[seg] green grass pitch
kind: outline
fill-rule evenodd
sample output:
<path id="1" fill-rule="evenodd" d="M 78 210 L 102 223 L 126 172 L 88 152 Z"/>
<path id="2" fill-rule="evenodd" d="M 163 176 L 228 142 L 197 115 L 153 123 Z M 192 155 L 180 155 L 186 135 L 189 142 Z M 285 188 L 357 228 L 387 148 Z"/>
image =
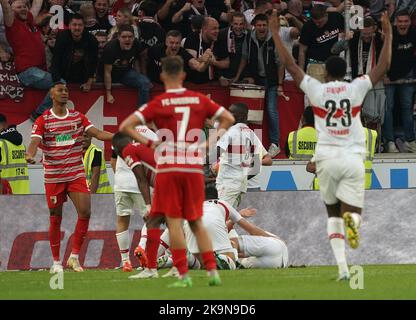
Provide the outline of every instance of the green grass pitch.
<path id="1" fill-rule="evenodd" d="M 251 299 L 390 299 L 416 299 L 416 265 L 369 265 L 364 267 L 364 289 L 352 290 L 348 282 L 338 282 L 334 281 L 337 271 L 335 266 L 319 267 L 293 268 L 276 270 L 247 270 L 225 271 L 220 272 L 223 282 L 222 287 L 208 287 L 205 271 L 190 271 L 193 281 L 193 288 L 168 289 L 167 285 L 173 282 L 172 278 L 164 278 L 139 280 L 128 280 L 129 273 L 124 273 L 119 270 L 87 270 L 83 273 L 76 273 L 68 271 L 64 273 L 64 290 L 52 290 L 49 286 L 51 275 L 46 271 L 0 272 L 0 299 L 137 299 L 141 300 L 148 299 L 162 300 L 167 299 L 180 300 L 199 299 Z M 158 274 L 163 275 L 167 270 L 160 270 Z"/>

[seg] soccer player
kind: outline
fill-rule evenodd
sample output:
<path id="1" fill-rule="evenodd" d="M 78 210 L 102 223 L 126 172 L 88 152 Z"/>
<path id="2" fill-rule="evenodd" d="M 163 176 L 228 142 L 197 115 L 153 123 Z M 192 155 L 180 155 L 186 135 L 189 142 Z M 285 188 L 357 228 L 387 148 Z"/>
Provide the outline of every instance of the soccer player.
<path id="1" fill-rule="evenodd" d="M 229 109 L 236 120 L 235 124 L 225 133 L 217 143 L 217 153 L 221 155 L 216 183 L 219 199 L 227 202 L 233 207 L 237 208 L 241 199 L 241 195 L 247 192 L 248 177 L 257 175 L 260 171 L 261 165 L 272 165 L 272 159 L 255 133 L 247 126 L 248 114 L 248 106 L 243 103 L 237 103 L 231 105 Z M 260 160 L 260 154 L 263 155 Z"/>
<path id="2" fill-rule="evenodd" d="M 260 228 L 240 216 L 237 220 L 237 224 L 249 234 L 247 235 L 243 235 L 230 239 L 234 247 L 238 251 L 239 257 L 239 264 L 244 268 L 286 268 L 288 265 L 288 249 L 284 241 L 275 235 Z M 229 227 L 233 226 L 233 222 L 229 222 Z"/>
<path id="3" fill-rule="evenodd" d="M 331 246 L 338 265 L 339 276 L 338 280 L 348 280 L 350 276 L 345 253 L 345 225 L 348 242 L 353 249 L 358 247 L 360 238 L 358 230 L 361 223 L 361 214 L 364 203 L 364 178 L 365 174 L 364 161 L 366 153 L 365 136 L 360 117 L 361 106 L 367 93 L 377 82 L 381 80 L 390 66 L 392 47 L 392 29 L 388 15 L 384 13 L 381 20 L 384 42 L 378 63 L 369 73 L 349 83 L 343 81 L 346 71 L 346 62 L 340 57 L 331 57 L 326 62 L 326 83 L 322 83 L 306 75 L 302 69 L 297 66 L 293 58 L 285 47 L 279 35 L 279 21 L 275 11 L 270 18 L 272 34 L 281 60 L 296 82 L 309 98 L 314 112 L 315 120 L 315 127 L 318 133 L 315 157 L 317 173 L 320 183 L 320 190 L 321 196 L 327 208 L 328 218 L 327 230 Z"/>
<path id="4" fill-rule="evenodd" d="M 82 142 L 82 136 L 84 132 L 100 140 L 111 140 L 113 134 L 96 129 L 85 116 L 77 111 L 67 109 L 67 103 L 69 95 L 65 82 L 56 82 L 50 91 L 53 104 L 52 108 L 45 111 L 35 122 L 32 130 L 31 141 L 26 154 L 27 163 L 33 164 L 39 145 L 43 152 L 43 160 L 46 198 L 50 214 L 50 222 L 49 233 L 50 245 L 54 262 L 50 270 L 51 273 L 62 272 L 63 268 L 60 259 L 60 247 L 61 235 L 60 231 L 63 203 L 67 201 L 67 195 L 72 200 L 78 214 L 78 218 L 73 237 L 73 245 L 71 254 L 67 262 L 67 266 L 77 272 L 82 272 L 83 269 L 80 264 L 78 255 L 87 232 L 91 213 L 90 191 L 87 185 L 83 163 Z"/>
<path id="5" fill-rule="evenodd" d="M 113 138 L 114 149 L 111 160 L 114 172 L 114 191 L 117 219 L 116 232 L 116 236 L 121 256 L 122 264 L 122 268 L 124 272 L 132 272 L 131 262 L 129 258 L 129 246 L 130 238 L 128 229 L 130 222 L 130 218 L 134 213 L 134 207 L 138 208 L 143 217 L 148 211 L 145 201 L 139 189 L 139 184 L 143 188 L 148 188 L 144 183 L 152 183 L 146 180 L 142 182 L 140 178 L 143 171 L 148 169 L 146 167 L 134 169 L 138 165 L 140 165 L 141 161 L 133 161 L 132 164 L 134 171 L 128 166 L 122 157 L 122 153 L 126 145 L 131 143 L 131 138 L 120 133 L 116 133 Z M 157 140 L 157 134 L 145 126 L 138 126 L 137 129 L 148 138 L 152 140 Z M 139 259 L 141 264 L 145 263 L 146 259 L 143 254 Z M 153 150 L 148 148 L 151 152 L 151 157 L 154 163 Z M 142 230 L 142 237 L 146 230 L 145 224 Z"/>
<path id="6" fill-rule="evenodd" d="M 186 255 L 186 245 L 182 225 L 183 219 L 188 220 L 191 228 L 196 237 L 204 265 L 208 272 L 210 285 L 220 285 L 221 281 L 216 268 L 216 264 L 211 242 L 201 220 L 204 197 L 203 152 L 198 147 L 200 139 L 204 137 L 203 128 L 206 119 L 214 117 L 219 119 L 219 127 L 216 134 L 220 135 L 233 124 L 234 118 L 229 112 L 215 103 L 204 95 L 185 89 L 182 85 L 186 75 L 183 69 L 183 60 L 177 56 L 163 58 L 162 63 L 162 69 L 161 78 L 164 83 L 166 92 L 140 108 L 120 125 L 120 130 L 131 136 L 134 140 L 149 146 L 155 147 L 155 143 L 139 134 L 134 128 L 138 125 L 153 121 L 159 130 L 159 140 L 164 142 L 158 147 L 157 151 L 163 150 L 164 156 L 157 158 L 157 171 L 151 211 L 150 215 L 164 215 L 169 229 L 171 248 L 174 264 L 180 275 L 180 279 L 170 286 L 177 287 L 192 287 L 192 281 L 188 274 L 188 267 Z M 148 267 L 142 272 L 144 277 L 158 277 L 156 256 L 160 235 L 160 229 L 148 229 L 148 235 L 146 251 L 148 258 Z"/>

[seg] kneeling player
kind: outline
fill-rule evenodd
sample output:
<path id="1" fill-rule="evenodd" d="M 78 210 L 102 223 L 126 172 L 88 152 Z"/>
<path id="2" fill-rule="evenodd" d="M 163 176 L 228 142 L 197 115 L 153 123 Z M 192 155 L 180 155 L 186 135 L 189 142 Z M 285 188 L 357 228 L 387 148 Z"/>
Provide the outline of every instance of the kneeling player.
<path id="1" fill-rule="evenodd" d="M 286 268 L 288 265 L 288 249 L 284 241 L 283 241 L 275 235 L 264 230 L 255 225 L 243 218 L 242 218 L 236 223 L 250 235 L 242 235 L 237 237 L 231 238 L 232 246 L 238 250 L 240 259 L 239 262 L 243 268 Z"/>

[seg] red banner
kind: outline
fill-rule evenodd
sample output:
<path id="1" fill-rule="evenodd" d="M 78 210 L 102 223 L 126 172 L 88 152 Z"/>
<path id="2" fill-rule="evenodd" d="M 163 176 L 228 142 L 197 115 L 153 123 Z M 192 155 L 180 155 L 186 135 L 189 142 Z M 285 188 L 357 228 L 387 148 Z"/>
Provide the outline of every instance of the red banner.
<path id="1" fill-rule="evenodd" d="M 137 97 L 137 91 L 135 90 L 123 87 L 117 87 L 113 88 L 114 104 L 108 104 L 105 100 L 105 93 L 103 87 L 96 87 L 87 93 L 83 93 L 78 87 L 70 86 L 70 100 L 68 104 L 86 115 L 97 128 L 106 130 L 112 132 L 116 132 L 121 122 L 136 109 Z M 23 99 L 19 102 L 15 102 L 10 99 L 0 100 L 0 112 L 6 115 L 9 124 L 14 124 L 18 125 L 18 129 L 24 137 L 24 142 L 28 144 L 30 137 L 30 132 L 31 124 L 29 118 L 30 114 L 40 103 L 43 99 L 46 93 L 45 91 L 26 88 Z M 280 133 L 280 141 L 281 149 L 284 149 L 289 132 L 298 129 L 299 121 L 303 111 L 304 107 L 303 93 L 299 91 L 293 83 L 289 82 L 285 84 L 285 94 L 290 98 L 289 102 L 280 97 L 278 102 Z M 230 89 L 213 84 L 207 85 L 199 85 L 185 84 L 189 89 L 197 91 L 207 95 L 216 102 L 228 108 L 230 95 Z M 264 119 L 263 126 L 259 126 L 263 129 L 263 143 L 267 149 L 269 145 L 267 119 Z M 152 97 L 164 92 L 162 86 L 155 86 L 152 91 Z M 106 159 L 110 158 L 111 150 L 109 141 L 105 143 L 105 149 Z M 264 111 L 264 118 L 268 116 Z"/>

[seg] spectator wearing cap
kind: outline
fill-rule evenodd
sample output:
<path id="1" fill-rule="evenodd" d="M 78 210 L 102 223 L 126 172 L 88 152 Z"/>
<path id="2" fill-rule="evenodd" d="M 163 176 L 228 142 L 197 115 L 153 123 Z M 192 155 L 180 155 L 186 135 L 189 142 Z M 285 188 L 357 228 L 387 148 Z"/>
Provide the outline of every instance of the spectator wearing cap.
<path id="1" fill-rule="evenodd" d="M 229 27 L 220 30 L 219 37 L 221 39 L 226 39 L 222 42 L 226 42 L 230 61 L 230 66 L 222 71 L 222 77 L 224 84 L 228 85 L 231 80 L 235 78 L 239 67 L 242 56 L 242 52 L 243 44 L 246 38 L 247 34 L 246 26 L 246 22 L 244 14 L 240 12 L 233 12 L 232 19 Z"/>
<path id="2" fill-rule="evenodd" d="M 160 79 L 162 59 L 168 56 L 174 56 L 178 55 L 183 59 L 186 70 L 194 70 L 198 72 L 202 72 L 208 67 L 208 63 L 204 63 L 200 62 L 196 59 L 186 50 L 181 46 L 181 41 L 182 37 L 179 31 L 175 30 L 171 30 L 167 33 L 165 43 L 161 43 L 154 46 L 148 49 L 147 75 L 151 80 L 153 82 L 161 83 Z"/>
<path id="3" fill-rule="evenodd" d="M 265 14 L 273 9 L 273 6 L 271 0 L 256 0 L 255 2 L 254 9 L 249 9 L 243 12 L 247 23 L 248 29 L 251 29 L 253 18 L 259 14 Z"/>
<path id="4" fill-rule="evenodd" d="M 338 42 L 339 35 L 344 31 L 344 19 L 342 15 L 338 13 L 326 11 L 326 6 L 321 5 L 317 5 L 312 8 L 311 15 L 311 20 L 304 24 L 301 33 L 299 43 L 299 53 L 298 64 L 303 70 L 307 65 L 307 74 L 324 83 L 325 81 L 325 61 L 332 55 L 331 50 L 332 46 Z"/>
<path id="5" fill-rule="evenodd" d="M 188 74 L 188 80 L 194 83 L 206 83 L 212 80 L 218 80 L 221 72 L 229 67 L 230 61 L 225 39 L 221 39 L 218 37 L 219 33 L 219 23 L 213 17 L 207 17 L 204 21 L 202 29 L 200 34 L 194 33 L 188 36 L 184 44 L 184 48 L 196 59 L 200 62 L 208 65 L 208 67 L 203 71 L 190 70 Z"/>
<path id="6" fill-rule="evenodd" d="M 78 14 L 74 14 L 69 21 L 69 29 L 60 32 L 56 40 L 53 54 L 51 70 L 53 81 L 57 81 L 63 79 L 68 83 L 73 83 L 80 84 L 82 91 L 89 92 L 93 83 L 97 67 L 98 47 L 98 43 L 94 36 L 85 30 L 84 23 L 82 16 Z"/>
<path id="7" fill-rule="evenodd" d="M 108 32 L 115 24 L 115 21 L 113 16 L 109 14 L 109 0 L 96 0 L 94 1 L 93 2 L 96 15 L 96 19 L 98 22 L 94 30 L 90 30 L 93 32 L 102 31 Z"/>
<path id="8" fill-rule="evenodd" d="M 278 90 L 282 91 L 282 84 L 284 73 L 284 68 L 280 66 L 271 33 L 268 26 L 268 17 L 263 14 L 258 14 L 252 21 L 254 28 L 247 37 L 243 45 L 242 54 L 242 58 L 234 81 L 238 81 L 243 74 L 243 72 L 246 68 L 246 81 L 260 85 L 265 87 L 266 110 L 268 115 L 269 123 L 269 135 L 270 145 L 268 152 L 273 159 L 280 151 L 279 144 L 279 117 L 277 109 L 277 98 Z"/>
<path id="9" fill-rule="evenodd" d="M 386 152 L 398 152 L 395 143 L 393 111 L 395 106 L 395 101 L 396 93 L 398 94 L 399 102 L 398 106 L 401 111 L 401 121 L 404 133 L 404 149 L 408 152 L 416 153 L 416 147 L 413 116 L 413 102 L 415 89 L 415 85 L 409 81 L 414 76 L 416 60 L 415 56 L 416 40 L 416 31 L 411 25 L 411 21 L 409 13 L 406 9 L 395 13 L 395 25 L 393 29 L 392 59 L 389 71 L 387 74 L 388 79 L 385 90 L 386 91 L 387 107 L 382 132 L 386 147 Z"/>
<path id="10" fill-rule="evenodd" d="M 143 48 L 138 40 L 134 38 L 134 31 L 131 25 L 122 25 L 119 29 L 118 38 L 107 43 L 103 52 L 102 62 L 104 66 L 104 81 L 106 92 L 106 99 L 108 103 L 114 103 L 114 98 L 112 94 L 112 83 L 121 83 L 129 87 L 137 88 L 139 93 L 138 102 L 138 106 L 140 106 L 147 102 L 149 98 L 149 92 L 151 83 L 147 77 L 140 73 L 139 66 L 140 55 L 143 50 Z"/>

